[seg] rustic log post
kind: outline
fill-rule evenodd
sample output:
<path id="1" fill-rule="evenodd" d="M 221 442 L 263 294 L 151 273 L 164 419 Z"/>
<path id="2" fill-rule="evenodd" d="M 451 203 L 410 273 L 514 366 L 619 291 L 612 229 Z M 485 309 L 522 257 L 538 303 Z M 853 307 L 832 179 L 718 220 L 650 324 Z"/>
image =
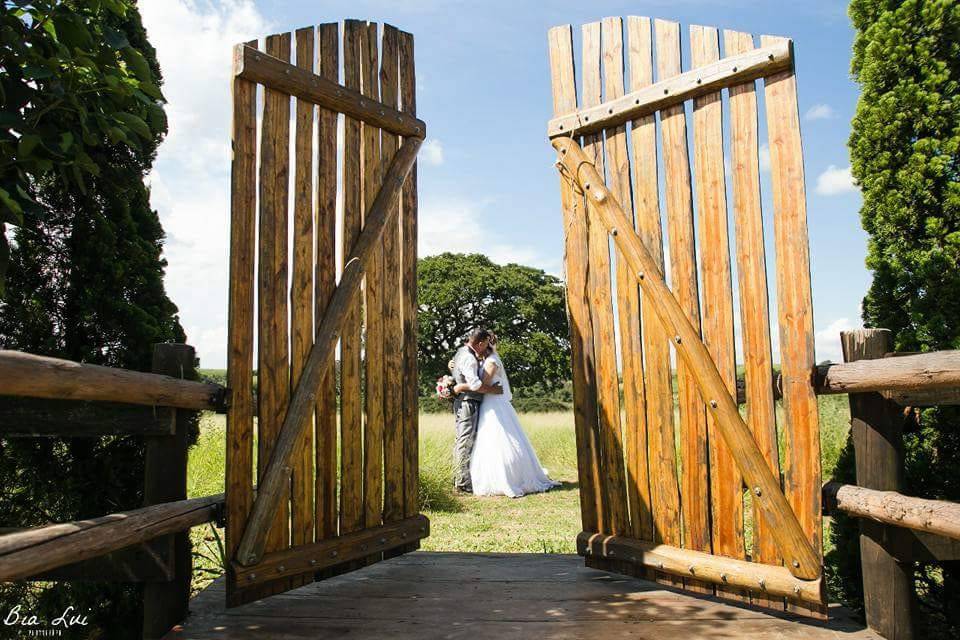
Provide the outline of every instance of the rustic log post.
<path id="1" fill-rule="evenodd" d="M 145 582 L 144 589 L 143 637 L 147 639 L 162 637 L 176 624 L 182 621 L 187 615 L 192 573 L 191 547 L 188 530 L 166 536 L 156 541 L 157 545 L 167 545 L 172 553 L 173 580 L 165 582 Z M 144 506 L 186 499 L 188 431 L 192 411 L 177 410 L 174 436 L 147 436 L 144 481 Z M 154 346 L 152 371 L 178 378 L 193 379 L 196 367 L 195 349 L 185 344 L 158 344 Z"/>
<path id="2" fill-rule="evenodd" d="M 868 626 L 889 640 L 913 639 L 912 615 L 914 606 L 912 563 L 896 559 L 909 558 L 909 549 L 895 548 L 903 537 L 890 534 L 888 525 L 860 518 L 860 554 L 863 577 L 865 614 Z M 902 490 L 904 464 L 902 431 L 904 422 L 903 409 L 877 392 L 850 394 L 851 431 L 854 447 L 857 485 L 865 488 L 890 491 Z M 891 333 L 885 329 L 865 329 L 840 333 L 845 362 L 883 358 L 891 349 Z"/>

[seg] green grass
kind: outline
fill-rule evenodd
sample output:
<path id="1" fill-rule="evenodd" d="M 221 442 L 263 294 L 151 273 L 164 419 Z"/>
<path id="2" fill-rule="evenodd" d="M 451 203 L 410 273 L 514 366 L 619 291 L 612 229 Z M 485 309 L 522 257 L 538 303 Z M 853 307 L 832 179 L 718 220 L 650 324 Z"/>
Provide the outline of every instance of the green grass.
<path id="1" fill-rule="evenodd" d="M 571 553 L 575 551 L 575 538 L 580 529 L 576 452 L 572 412 L 521 414 L 521 422 L 539 456 L 541 463 L 562 486 L 550 492 L 517 498 L 460 496 L 452 492 L 452 449 L 454 430 L 451 414 L 421 414 L 420 465 L 422 509 L 431 520 L 431 536 L 423 542 L 423 549 L 451 551 Z M 188 495 L 194 497 L 223 492 L 224 479 L 224 417 L 206 413 L 201 420 L 199 443 L 189 451 Z M 849 426 L 848 402 L 845 396 L 819 397 L 821 424 L 822 465 L 824 479 L 830 478 L 847 437 Z M 197 569 L 195 588 L 199 589 L 221 572 L 221 531 L 210 526 L 193 529 Z"/>

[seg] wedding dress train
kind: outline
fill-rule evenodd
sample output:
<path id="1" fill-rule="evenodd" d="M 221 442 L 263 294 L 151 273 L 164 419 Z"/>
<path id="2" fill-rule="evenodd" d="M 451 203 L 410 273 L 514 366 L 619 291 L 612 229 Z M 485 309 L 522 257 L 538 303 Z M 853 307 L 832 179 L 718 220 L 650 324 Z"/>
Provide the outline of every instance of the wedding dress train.
<path id="1" fill-rule="evenodd" d="M 511 403 L 512 396 L 508 379 L 499 356 L 492 353 L 498 365 L 497 371 L 490 382 L 498 382 L 505 388 L 502 395 L 486 394 L 481 404 L 477 434 L 470 464 L 473 493 L 477 495 L 503 495 L 511 497 L 519 497 L 529 493 L 544 492 L 561 484 L 548 478 L 546 470 L 542 468 L 535 452 L 520 424 L 517 414 Z"/>

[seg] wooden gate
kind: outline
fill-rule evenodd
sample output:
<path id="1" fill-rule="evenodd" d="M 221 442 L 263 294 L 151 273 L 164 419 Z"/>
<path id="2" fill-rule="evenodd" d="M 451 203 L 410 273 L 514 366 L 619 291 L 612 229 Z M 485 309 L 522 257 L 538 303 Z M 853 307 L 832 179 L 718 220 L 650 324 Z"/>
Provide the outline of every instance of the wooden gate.
<path id="1" fill-rule="evenodd" d="M 673 22 L 631 16 L 583 25 L 579 105 L 570 26 L 552 28 L 549 43 L 555 116 L 547 133 L 558 153 L 563 211 L 583 524 L 577 547 L 592 566 L 655 579 L 690 590 L 780 609 L 823 615 L 819 425 L 812 376 L 815 365 L 803 168 L 791 41 L 763 35 L 757 47 L 751 34 L 727 30 L 721 38 L 715 27 L 690 27 L 691 68 L 682 70 L 680 26 Z M 763 92 L 768 136 L 783 412 L 776 412 L 762 200 L 757 92 Z M 746 419 L 737 411 L 736 333 L 742 337 Z M 728 237 L 728 179 L 731 187 L 734 238 Z M 734 291 L 739 292 L 740 332 L 734 332 Z M 667 249 L 661 224 L 661 194 L 666 220 Z M 688 145 L 688 115 L 692 115 L 692 145 Z M 729 130 L 724 132 L 724 109 L 729 108 Z M 676 397 L 671 363 L 676 362 Z"/>
<path id="2" fill-rule="evenodd" d="M 226 478 L 228 606 L 234 606 L 417 548 L 430 524 L 418 512 L 416 342 L 416 153 L 425 135 L 425 124 L 416 118 L 413 37 L 386 24 L 379 38 L 377 24 L 346 20 L 341 38 L 337 22 L 267 37 L 263 49 L 256 41 L 236 46 L 234 68 L 228 383 L 233 395 L 227 418 Z"/>

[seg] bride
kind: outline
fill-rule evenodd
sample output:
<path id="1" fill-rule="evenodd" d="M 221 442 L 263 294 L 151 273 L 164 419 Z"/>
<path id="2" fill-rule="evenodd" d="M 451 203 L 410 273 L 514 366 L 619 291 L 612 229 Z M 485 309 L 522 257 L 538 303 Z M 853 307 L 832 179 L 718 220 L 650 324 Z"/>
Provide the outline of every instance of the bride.
<path id="1" fill-rule="evenodd" d="M 529 493 L 544 492 L 561 484 L 550 479 L 540 464 L 536 454 L 520 424 L 517 414 L 511 403 L 512 394 L 506 371 L 495 347 L 496 337 L 492 336 L 487 354 L 483 364 L 483 385 L 502 385 L 503 394 L 484 394 L 480 408 L 476 439 L 471 458 L 470 471 L 474 495 L 505 495 L 511 497 L 519 497 Z M 454 388 L 454 392 L 461 392 L 466 385 L 461 384 Z"/>

